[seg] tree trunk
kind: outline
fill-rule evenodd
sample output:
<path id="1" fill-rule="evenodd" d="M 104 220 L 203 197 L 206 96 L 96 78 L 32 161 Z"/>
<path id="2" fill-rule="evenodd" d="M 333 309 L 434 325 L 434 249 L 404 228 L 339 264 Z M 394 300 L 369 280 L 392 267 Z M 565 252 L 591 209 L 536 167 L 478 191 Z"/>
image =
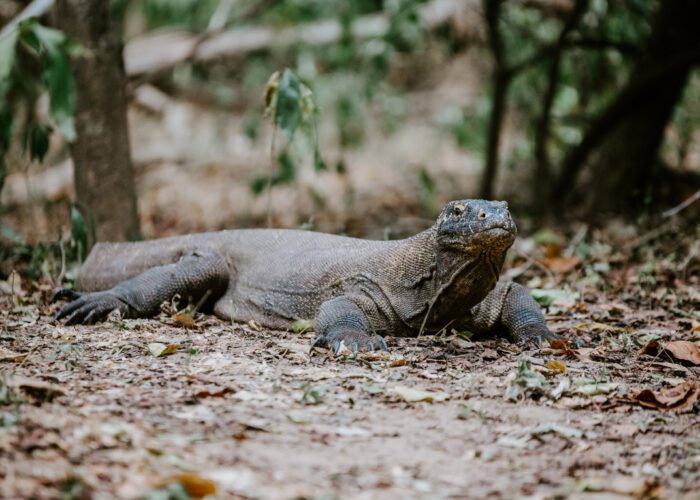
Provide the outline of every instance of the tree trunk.
<path id="1" fill-rule="evenodd" d="M 639 207 L 644 201 L 652 182 L 658 162 L 658 151 L 663 141 L 665 129 L 682 94 L 689 75 L 699 56 L 700 31 L 697 27 L 697 21 L 700 17 L 700 2 L 693 0 L 664 0 L 660 5 L 645 49 L 637 60 L 628 83 L 608 109 L 591 125 L 581 144 L 569 154 L 563 165 L 562 176 L 555 192 L 560 197 L 571 190 L 581 168 L 590 156 L 588 178 L 580 192 L 588 212 L 625 211 Z"/>
<path id="2" fill-rule="evenodd" d="M 110 18 L 110 2 L 102 0 L 58 0 L 57 5 L 57 24 L 66 34 L 78 42 L 83 48 L 81 55 L 73 59 L 72 66 L 76 83 L 76 99 L 75 122 L 77 138 L 70 147 L 74 165 L 74 181 L 78 201 L 86 207 L 89 216 L 95 219 L 98 241 L 121 241 L 138 239 L 140 234 L 133 169 L 131 161 L 127 117 L 127 101 L 125 93 L 125 76 L 122 57 L 122 45 L 119 31 Z"/>
<path id="3" fill-rule="evenodd" d="M 482 4 L 487 30 L 488 42 L 494 61 L 492 81 L 492 104 L 489 121 L 484 171 L 481 178 L 479 196 L 484 199 L 491 199 L 493 195 L 493 190 L 499 164 L 499 155 L 502 131 L 506 110 L 506 102 L 508 91 L 512 78 L 512 72 L 508 69 L 505 57 L 505 47 L 499 27 L 499 20 L 501 16 L 503 0 L 483 0 Z"/>

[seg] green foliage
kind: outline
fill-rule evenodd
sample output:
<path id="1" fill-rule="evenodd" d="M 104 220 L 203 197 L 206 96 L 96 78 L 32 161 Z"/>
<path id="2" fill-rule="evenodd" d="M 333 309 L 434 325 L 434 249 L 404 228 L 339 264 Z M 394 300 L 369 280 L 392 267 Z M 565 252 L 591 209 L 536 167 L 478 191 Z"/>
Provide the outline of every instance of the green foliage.
<path id="1" fill-rule="evenodd" d="M 412 51 L 420 47 L 423 42 L 424 36 L 423 30 L 419 19 L 417 7 L 421 2 L 417 0 L 386 0 L 384 9 L 390 22 L 388 31 L 385 37 L 385 41 L 398 51 L 403 52 L 407 52 Z"/>
<path id="2" fill-rule="evenodd" d="M 166 26 L 180 26 L 191 29 L 195 31 L 202 31 L 207 27 L 208 23 L 217 7 L 220 2 L 217 0 L 144 0 L 141 4 L 148 28 L 153 29 L 160 28 Z"/>
<path id="3" fill-rule="evenodd" d="M 270 105 L 274 107 L 273 122 L 283 130 L 287 135 L 289 142 L 293 139 L 295 132 L 301 121 L 303 104 L 302 101 L 301 83 L 297 75 L 289 69 L 285 69 L 282 74 L 280 81 L 272 84 L 277 86 L 277 91 L 274 95 L 275 102 Z M 310 96 L 310 91 L 306 94 Z"/>
<path id="4" fill-rule="evenodd" d="M 10 147 L 14 126 L 22 127 L 21 134 L 23 145 L 32 160 L 42 161 L 48 151 L 49 137 L 54 127 L 70 142 L 75 138 L 74 118 L 75 100 L 75 85 L 70 66 L 70 57 L 78 52 L 79 47 L 60 31 L 43 26 L 34 19 L 30 19 L 23 22 L 0 39 L 0 189 L 5 172 L 5 157 Z M 39 121 L 34 112 L 37 100 L 43 92 L 48 92 L 52 124 Z M 26 112 L 20 114 L 29 116 L 23 123 L 16 123 L 15 115 L 19 106 L 26 106 Z"/>
<path id="5" fill-rule="evenodd" d="M 19 30 L 12 30 L 5 36 L 0 39 L 0 82 L 8 78 L 14 64 L 15 56 L 15 48 L 17 40 L 19 36 Z"/>
<path id="6" fill-rule="evenodd" d="M 75 106 L 75 85 L 68 58 L 78 52 L 78 46 L 68 38 L 60 31 L 42 26 L 35 19 L 21 23 L 19 39 L 30 49 L 39 60 L 41 65 L 41 77 L 50 98 L 50 111 L 58 129 L 67 140 L 72 141 L 75 137 L 75 132 L 73 118 Z"/>
<path id="7" fill-rule="evenodd" d="M 49 136 L 52 131 L 52 127 L 48 125 L 32 124 L 25 129 L 24 134 L 23 147 L 25 151 L 29 151 L 30 157 L 33 160 L 43 161 L 45 156 L 48 151 L 49 143 Z"/>
<path id="8" fill-rule="evenodd" d="M 687 162 L 693 140 L 693 135 L 700 125 L 700 71 L 696 70 L 689 80 L 682 100 L 676 107 L 672 121 L 672 133 L 668 134 L 669 138 L 665 144 L 665 151 L 669 156 L 673 162 L 681 168 L 686 167 Z"/>
<path id="9" fill-rule="evenodd" d="M 259 194 L 268 186 L 290 183 L 296 178 L 297 168 L 295 161 L 289 152 L 289 147 L 293 140 L 298 129 L 302 128 L 311 135 L 314 143 L 314 169 L 318 172 L 327 168 L 318 148 L 316 132 L 316 117 L 318 110 L 312 91 L 306 84 L 301 81 L 297 74 L 289 69 L 285 69 L 282 73 L 278 72 L 273 73 L 268 81 L 265 91 L 265 115 L 271 118 L 274 126 L 279 127 L 285 134 L 287 139 L 283 151 L 275 158 L 278 169 L 276 173 L 267 177 L 257 177 L 251 184 L 251 189 L 255 194 Z M 272 152 L 276 148 L 273 141 Z"/>
<path id="10" fill-rule="evenodd" d="M 82 262 L 83 258 L 87 255 L 88 243 L 88 233 L 87 224 L 83 215 L 76 205 L 72 205 L 70 213 L 71 225 L 71 247 L 75 249 L 78 262 Z M 92 241 L 95 241 L 94 228 L 93 229 Z"/>
<path id="11" fill-rule="evenodd" d="M 439 115 L 437 120 L 439 125 L 451 133 L 459 146 L 465 149 L 474 151 L 482 155 L 485 153 L 486 143 L 486 136 L 489 118 L 490 104 L 489 94 L 485 93 L 479 100 L 475 108 L 463 111 L 455 107 L 451 107 L 446 109 Z"/>
<path id="12" fill-rule="evenodd" d="M 359 145 L 364 140 L 365 134 L 365 119 L 358 96 L 350 94 L 341 94 L 336 101 L 336 122 L 339 134 L 339 141 L 342 147 Z"/>

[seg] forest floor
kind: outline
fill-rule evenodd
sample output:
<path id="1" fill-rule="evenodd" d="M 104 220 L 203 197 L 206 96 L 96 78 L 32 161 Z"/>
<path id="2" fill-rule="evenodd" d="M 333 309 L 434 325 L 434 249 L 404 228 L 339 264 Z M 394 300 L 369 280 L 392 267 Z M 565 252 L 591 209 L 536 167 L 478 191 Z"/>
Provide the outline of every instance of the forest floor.
<path id="1" fill-rule="evenodd" d="M 182 498 L 212 495 L 221 498 L 557 498 L 697 498 L 700 488 L 700 279 L 698 275 L 698 230 L 647 235 L 630 234 L 630 227 L 617 230 L 628 243 L 611 243 L 608 233 L 580 230 L 563 242 L 551 231 L 517 241 L 505 273 L 529 286 L 544 305 L 551 329 L 585 345 L 576 349 L 563 345 L 520 348 L 501 339 L 469 339 L 454 332 L 417 339 L 387 339 L 391 354 L 368 354 L 332 359 L 324 350 L 308 355 L 313 333 L 275 332 L 198 315 L 195 319 L 163 313 L 157 320 L 114 320 L 93 326 L 63 326 L 50 318 L 60 305 L 47 303 L 53 284 L 18 280 L 0 283 L 0 498 Z"/>

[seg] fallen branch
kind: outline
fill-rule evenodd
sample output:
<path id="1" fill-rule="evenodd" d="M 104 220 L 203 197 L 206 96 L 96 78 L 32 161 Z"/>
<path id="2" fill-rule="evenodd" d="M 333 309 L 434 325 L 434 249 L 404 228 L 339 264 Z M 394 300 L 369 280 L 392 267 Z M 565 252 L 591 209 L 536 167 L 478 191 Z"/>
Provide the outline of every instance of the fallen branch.
<path id="1" fill-rule="evenodd" d="M 339 42 L 343 35 L 343 28 L 337 19 L 330 19 L 282 29 L 263 27 L 242 27 L 226 30 L 201 34 L 171 30 L 155 32 L 133 39 L 126 44 L 124 51 L 125 70 L 129 77 L 137 77 L 145 74 L 162 72 L 184 62 L 205 62 L 221 57 L 242 56 L 253 52 L 300 44 L 319 46 Z M 434 0 L 421 8 L 419 12 L 421 25 L 428 30 L 434 29 L 448 22 L 459 14 L 478 7 L 478 2 L 474 0 Z M 381 37 L 387 34 L 389 29 L 389 19 L 384 14 L 374 14 L 359 17 L 351 24 L 350 31 L 355 40 L 360 40 Z"/>
<path id="2" fill-rule="evenodd" d="M 678 214 L 680 212 L 691 205 L 700 198 L 700 189 L 692 195 L 687 199 L 678 205 L 662 213 L 662 217 L 667 218 L 671 217 Z"/>

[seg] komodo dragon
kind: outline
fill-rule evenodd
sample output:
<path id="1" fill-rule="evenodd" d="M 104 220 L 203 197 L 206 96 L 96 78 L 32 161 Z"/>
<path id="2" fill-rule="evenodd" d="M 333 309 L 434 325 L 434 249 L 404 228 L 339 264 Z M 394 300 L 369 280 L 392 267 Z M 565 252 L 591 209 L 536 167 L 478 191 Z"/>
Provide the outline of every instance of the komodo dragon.
<path id="1" fill-rule="evenodd" d="M 201 302 L 219 318 L 244 322 L 253 320 L 270 329 L 288 329 L 295 320 L 315 318 L 314 329 L 318 336 L 311 347 L 324 346 L 338 353 L 344 346 L 354 351 L 387 349 L 383 336 L 416 336 L 424 332 L 436 332 L 448 326 L 478 333 L 503 333 L 519 343 L 557 338 L 547 327 L 540 309 L 527 290 L 519 284 L 498 280 L 507 249 L 515 240 L 516 228 L 505 202 L 478 200 L 449 201 L 432 227 L 412 237 L 394 241 L 373 241 L 298 230 L 256 229 L 202 233 L 134 243 L 100 243 L 94 247 L 78 275 L 76 286 L 80 293 L 64 289 L 56 297 L 71 299 L 56 316 L 70 324 L 88 324 L 105 319 L 116 308 L 125 318 L 150 317 L 159 313 L 161 304 L 179 294 L 183 301 Z"/>

